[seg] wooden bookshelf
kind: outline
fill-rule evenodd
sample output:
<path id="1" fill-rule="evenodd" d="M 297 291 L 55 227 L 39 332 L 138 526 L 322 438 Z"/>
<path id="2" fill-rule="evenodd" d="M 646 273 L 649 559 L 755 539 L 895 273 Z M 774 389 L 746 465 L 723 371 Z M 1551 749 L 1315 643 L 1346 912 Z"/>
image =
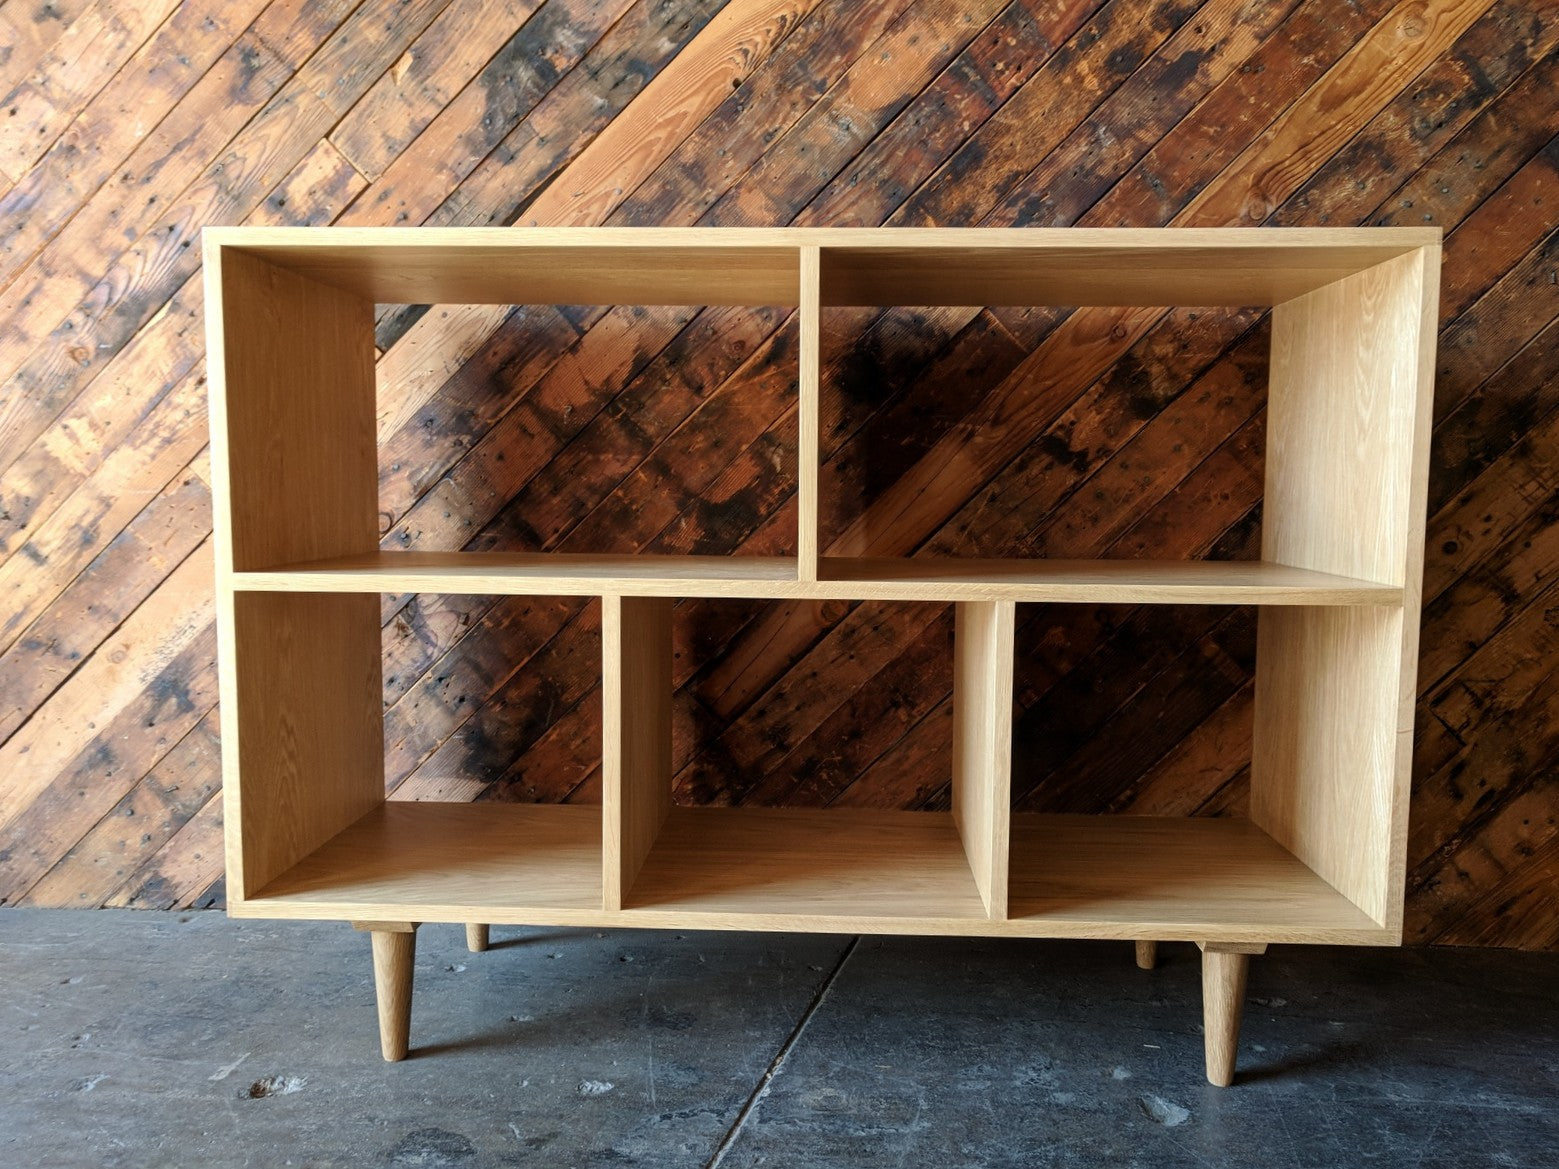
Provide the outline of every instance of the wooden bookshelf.
<path id="1" fill-rule="evenodd" d="M 1436 230 L 279 229 L 215 228 L 205 237 L 229 898 L 234 916 L 349 920 L 374 933 L 386 1057 L 403 1055 L 416 923 L 467 922 L 476 946 L 491 923 L 1122 939 L 1140 942 L 1139 962 L 1159 939 L 1203 946 L 1209 1079 L 1230 1082 L 1245 963 L 1269 943 L 1396 944 L 1400 937 L 1439 249 Z M 879 559 L 835 556 L 819 543 L 820 314 L 826 305 L 1068 304 L 1270 306 L 1273 319 L 1262 559 L 1230 562 Z M 374 303 L 612 303 L 794 306 L 799 324 L 796 556 L 773 558 L 382 550 L 379 541 L 373 333 Z M 711 597 L 955 604 L 951 812 L 675 807 L 671 798 L 672 631 L 678 599 Z M 1260 605 L 1249 819 L 1210 820 L 1013 814 L 1010 791 L 1015 606 L 1017 602 Z M 597 596 L 602 602 L 602 802 L 598 807 L 417 803 L 385 799 L 378 594 L 409 592 Z"/>

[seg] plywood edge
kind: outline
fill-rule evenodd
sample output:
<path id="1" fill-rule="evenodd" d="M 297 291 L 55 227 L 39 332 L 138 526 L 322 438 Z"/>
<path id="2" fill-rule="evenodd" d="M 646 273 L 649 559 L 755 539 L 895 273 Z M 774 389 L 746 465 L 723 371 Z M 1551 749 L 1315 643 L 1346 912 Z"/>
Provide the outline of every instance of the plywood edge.
<path id="1" fill-rule="evenodd" d="M 1416 709 L 1425 549 L 1434 406 L 1434 386 L 1439 323 L 1442 246 L 1438 238 L 1422 247 L 1418 254 L 1419 319 L 1416 358 L 1416 407 L 1409 475 L 1407 562 L 1404 569 L 1403 628 L 1400 657 L 1396 731 L 1396 775 L 1391 814 L 1390 868 L 1395 877 L 1389 889 L 1382 925 L 1395 932 L 1399 943 L 1404 929 L 1408 842 L 1412 781 L 1412 763 Z"/>
<path id="2" fill-rule="evenodd" d="M 215 616 L 219 700 L 218 717 L 222 749 L 221 760 L 225 866 L 228 890 L 227 911 L 235 916 L 241 911 L 247 891 L 241 834 L 242 806 L 238 765 L 240 732 L 237 695 L 235 598 L 231 584 L 232 563 L 231 496 L 228 463 L 225 350 L 221 288 L 223 277 L 220 234 L 208 228 L 202 234 L 203 294 L 207 363 L 207 396 L 210 481 L 212 504 Z"/>
<path id="3" fill-rule="evenodd" d="M 820 403 L 820 379 L 821 371 L 820 248 L 805 245 L 800 251 L 797 487 L 798 576 L 801 581 L 817 581 L 819 574 L 819 495 L 821 410 Z"/>
<path id="4" fill-rule="evenodd" d="M 1029 228 L 1014 230 L 1009 228 L 593 227 L 366 227 L 212 226 L 204 229 L 204 238 L 215 247 L 285 249 L 303 252 L 323 248 L 397 248 L 516 249 L 565 246 L 585 248 L 670 247 L 840 248 L 847 247 L 937 248 L 956 245 L 1006 249 L 1086 250 L 1112 246 L 1158 252 L 1215 247 L 1255 251 L 1281 247 L 1395 249 L 1405 252 L 1441 244 L 1442 232 L 1435 227 L 1301 227 Z"/>

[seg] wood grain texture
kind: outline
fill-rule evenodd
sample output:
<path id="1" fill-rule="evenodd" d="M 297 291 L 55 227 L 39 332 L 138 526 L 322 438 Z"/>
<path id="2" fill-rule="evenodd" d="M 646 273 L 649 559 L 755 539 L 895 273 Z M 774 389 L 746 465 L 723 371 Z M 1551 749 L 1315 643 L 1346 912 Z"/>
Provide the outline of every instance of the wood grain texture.
<path id="1" fill-rule="evenodd" d="M 610 596 L 602 598 L 602 674 L 604 870 L 605 909 L 622 909 L 671 809 L 672 604 L 671 599 Z"/>
<path id="2" fill-rule="evenodd" d="M 0 817 L 7 903 L 200 905 L 223 898 L 212 656 L 206 432 L 195 231 L 210 224 L 737 226 L 1158 226 L 1163 224 L 1442 227 L 1445 235 L 1422 640 L 1414 689 L 1413 794 L 1404 930 L 1409 940 L 1552 948 L 1559 740 L 1549 613 L 1555 608 L 1554 380 L 1559 374 L 1555 127 L 1559 20 L 1536 0 L 1255 4 L 1072 0 L 971 6 L 642 3 L 177 5 L 168 20 L 73 2 L 0 9 L 0 84 L 28 127 L 7 128 L 0 175 L 0 578 L 12 603 L 0 617 Z M 964 306 L 862 310 L 822 309 L 821 553 L 837 556 L 1257 559 L 1262 544 L 1267 320 L 1221 311 L 1161 314 L 1150 306 L 1073 314 Z M 796 396 L 784 376 L 796 323 L 783 309 L 567 309 L 547 315 L 450 306 L 380 319 L 378 429 L 386 450 L 375 529 L 384 549 L 795 557 Z M 933 605 L 735 599 L 683 604 L 676 624 L 677 798 L 947 810 L 952 754 L 948 613 Z M 1020 605 L 1014 694 L 1015 792 L 1024 807 L 1242 815 L 1248 802 L 1256 623 L 1250 611 L 1201 606 L 1142 614 L 1116 593 L 1100 605 Z M 388 767 L 405 790 L 534 802 L 598 801 L 599 655 L 595 618 L 560 597 L 490 597 L 450 590 L 382 604 Z M 830 546 L 869 508 L 891 538 Z M 947 515 L 919 504 L 924 485 L 956 486 Z"/>
<path id="3" fill-rule="evenodd" d="M 1014 602 L 961 603 L 956 606 L 954 636 L 952 773 L 950 791 L 951 812 L 988 915 L 995 920 L 1007 914 L 1011 796 L 1010 791 L 1013 650 L 1016 610 Z"/>

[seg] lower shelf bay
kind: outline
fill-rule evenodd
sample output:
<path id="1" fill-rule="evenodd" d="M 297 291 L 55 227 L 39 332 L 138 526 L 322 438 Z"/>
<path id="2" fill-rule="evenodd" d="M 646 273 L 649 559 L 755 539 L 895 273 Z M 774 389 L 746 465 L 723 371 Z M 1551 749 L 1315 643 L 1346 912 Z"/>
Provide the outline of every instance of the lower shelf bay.
<path id="1" fill-rule="evenodd" d="M 598 807 L 390 802 L 350 827 L 231 912 L 245 917 L 431 921 L 922 934 L 1391 943 L 1396 939 L 1253 824 L 1233 819 L 1023 815 L 1013 816 L 1008 918 L 989 919 L 949 814 L 832 809 L 673 808 L 620 911 L 602 909 L 601 811 Z"/>

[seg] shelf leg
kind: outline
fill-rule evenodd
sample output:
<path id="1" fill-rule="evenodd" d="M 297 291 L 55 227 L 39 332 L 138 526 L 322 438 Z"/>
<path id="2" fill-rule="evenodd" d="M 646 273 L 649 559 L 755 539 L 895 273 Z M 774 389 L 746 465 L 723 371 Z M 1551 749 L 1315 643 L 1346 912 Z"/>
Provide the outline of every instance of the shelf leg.
<path id="1" fill-rule="evenodd" d="M 371 936 L 381 1050 L 385 1061 L 400 1061 L 408 1054 L 416 931 L 419 923 L 403 922 L 353 922 L 354 928 L 369 932 Z"/>
<path id="2" fill-rule="evenodd" d="M 468 923 L 465 928 L 468 950 L 472 952 L 484 952 L 489 948 L 490 940 L 490 927 L 486 924 Z"/>
<path id="3" fill-rule="evenodd" d="M 1216 1086 L 1228 1087 L 1233 1081 L 1250 956 L 1265 953 L 1265 944 L 1231 943 L 1202 943 L 1205 1059 L 1207 1079 Z"/>
<path id="4" fill-rule="evenodd" d="M 1135 942 L 1135 957 L 1137 968 L 1144 970 L 1151 970 L 1155 968 L 1157 956 L 1157 942 L 1140 940 Z"/>

